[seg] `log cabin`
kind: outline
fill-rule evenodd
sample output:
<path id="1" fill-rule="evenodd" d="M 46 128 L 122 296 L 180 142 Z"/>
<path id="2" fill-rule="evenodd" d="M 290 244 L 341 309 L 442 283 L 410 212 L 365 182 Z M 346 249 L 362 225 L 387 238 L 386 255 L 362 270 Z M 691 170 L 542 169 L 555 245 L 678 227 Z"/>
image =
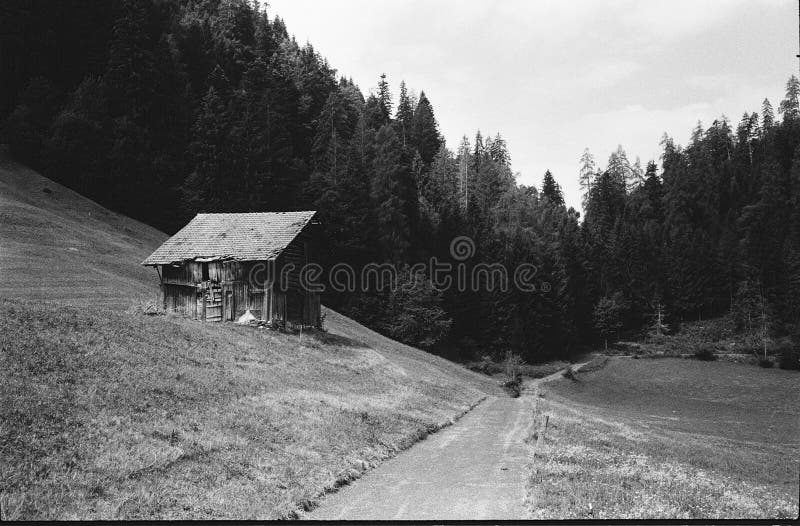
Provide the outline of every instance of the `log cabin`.
<path id="1" fill-rule="evenodd" d="M 258 319 L 279 325 L 320 327 L 321 323 L 320 292 L 305 279 L 301 280 L 300 273 L 307 264 L 318 262 L 319 223 L 314 210 L 293 212 L 242 213 L 199 213 L 185 226 L 141 263 L 157 269 L 163 296 L 163 307 L 166 312 L 178 313 L 203 321 L 234 321 L 248 310 Z"/>

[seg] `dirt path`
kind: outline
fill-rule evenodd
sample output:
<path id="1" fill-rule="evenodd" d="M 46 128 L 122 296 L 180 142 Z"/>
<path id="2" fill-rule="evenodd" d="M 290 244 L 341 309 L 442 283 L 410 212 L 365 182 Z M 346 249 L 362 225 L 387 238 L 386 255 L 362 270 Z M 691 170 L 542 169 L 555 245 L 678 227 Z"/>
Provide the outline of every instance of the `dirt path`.
<path id="1" fill-rule="evenodd" d="M 524 496 L 524 480 L 532 449 L 524 442 L 531 432 L 533 397 L 524 395 L 518 398 L 490 397 L 452 426 L 429 437 L 338 492 L 327 497 L 318 507 L 303 518 L 331 520 L 518 519 L 525 519 Z M 560 372 L 545 378 L 525 382 L 525 393 L 532 393 L 540 383 L 559 378 Z"/>

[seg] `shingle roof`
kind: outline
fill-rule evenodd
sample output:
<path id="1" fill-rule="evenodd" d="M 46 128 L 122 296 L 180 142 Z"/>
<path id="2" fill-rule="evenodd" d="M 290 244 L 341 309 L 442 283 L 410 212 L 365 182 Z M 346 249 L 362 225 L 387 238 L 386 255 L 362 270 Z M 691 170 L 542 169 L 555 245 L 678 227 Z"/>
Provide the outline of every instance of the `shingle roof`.
<path id="1" fill-rule="evenodd" d="M 268 260 L 278 256 L 313 218 L 315 211 L 300 211 L 294 212 L 240 213 L 205 213 L 196 215 L 187 225 L 165 242 L 152 254 L 141 263 L 144 265 L 157 265 L 197 259 L 214 260 L 226 259 L 243 261 Z"/>

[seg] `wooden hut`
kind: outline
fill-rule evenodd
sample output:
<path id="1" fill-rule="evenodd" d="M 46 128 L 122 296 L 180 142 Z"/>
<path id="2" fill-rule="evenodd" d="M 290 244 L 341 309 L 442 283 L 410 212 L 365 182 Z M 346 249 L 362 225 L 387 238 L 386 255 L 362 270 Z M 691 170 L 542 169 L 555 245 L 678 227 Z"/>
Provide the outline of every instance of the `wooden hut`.
<path id="1" fill-rule="evenodd" d="M 320 295 L 316 288 L 300 275 L 306 265 L 318 262 L 318 224 L 315 211 L 244 213 L 211 213 L 199 214 L 143 261 L 143 265 L 156 267 L 160 279 L 164 309 L 169 312 L 176 312 L 204 321 L 233 321 L 248 310 L 257 318 L 275 323 L 319 327 L 321 323 Z"/>

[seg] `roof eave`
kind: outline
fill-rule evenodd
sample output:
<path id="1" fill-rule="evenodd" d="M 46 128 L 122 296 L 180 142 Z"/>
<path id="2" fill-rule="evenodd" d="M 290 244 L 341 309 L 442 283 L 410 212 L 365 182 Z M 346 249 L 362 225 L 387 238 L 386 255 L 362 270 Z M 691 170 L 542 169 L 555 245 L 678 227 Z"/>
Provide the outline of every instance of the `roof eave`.
<path id="1" fill-rule="evenodd" d="M 184 264 L 188 262 L 201 262 L 205 263 L 212 262 L 247 262 L 270 261 L 276 260 L 282 252 L 265 258 L 238 258 L 230 256 L 215 257 L 211 258 L 205 257 L 197 257 L 178 260 L 166 260 L 148 261 L 149 258 L 143 261 L 141 265 L 145 266 L 176 265 Z"/>

